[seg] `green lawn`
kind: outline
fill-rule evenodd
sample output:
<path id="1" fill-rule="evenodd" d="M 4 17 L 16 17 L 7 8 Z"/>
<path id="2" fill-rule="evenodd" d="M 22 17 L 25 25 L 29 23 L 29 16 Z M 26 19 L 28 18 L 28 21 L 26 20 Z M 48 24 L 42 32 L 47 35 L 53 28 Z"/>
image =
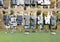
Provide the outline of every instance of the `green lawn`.
<path id="1" fill-rule="evenodd" d="M 5 34 L 5 31 L 0 31 L 0 42 L 60 42 L 60 30 L 59 32 L 58 30 L 56 35 L 52 35 L 49 33 L 42 32 L 32 33 L 32 31 L 29 35 L 25 35 L 24 32 L 19 33 L 21 32 L 17 32 L 13 34 L 9 33 Z"/>

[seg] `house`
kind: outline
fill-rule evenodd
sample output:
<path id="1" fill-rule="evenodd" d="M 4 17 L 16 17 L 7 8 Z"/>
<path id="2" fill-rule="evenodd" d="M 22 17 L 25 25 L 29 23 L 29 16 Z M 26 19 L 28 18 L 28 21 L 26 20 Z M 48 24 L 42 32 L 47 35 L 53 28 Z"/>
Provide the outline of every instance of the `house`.
<path id="1" fill-rule="evenodd" d="M 0 6 L 3 6 L 3 0 L 0 0 Z"/>
<path id="2" fill-rule="evenodd" d="M 36 0 L 31 0 L 31 4 L 36 4 Z"/>
<path id="3" fill-rule="evenodd" d="M 24 0 L 17 0 L 17 5 L 24 5 Z"/>
<path id="4" fill-rule="evenodd" d="M 41 4 L 43 1 L 44 0 L 37 0 L 38 4 Z"/>
<path id="5" fill-rule="evenodd" d="M 50 0 L 38 0 L 38 4 L 43 5 L 50 5 Z"/>
<path id="6" fill-rule="evenodd" d="M 11 5 L 17 5 L 17 0 L 11 0 Z"/>
<path id="7" fill-rule="evenodd" d="M 25 7 L 26 6 L 27 6 L 31 4 L 30 1 L 31 0 L 24 0 Z"/>

